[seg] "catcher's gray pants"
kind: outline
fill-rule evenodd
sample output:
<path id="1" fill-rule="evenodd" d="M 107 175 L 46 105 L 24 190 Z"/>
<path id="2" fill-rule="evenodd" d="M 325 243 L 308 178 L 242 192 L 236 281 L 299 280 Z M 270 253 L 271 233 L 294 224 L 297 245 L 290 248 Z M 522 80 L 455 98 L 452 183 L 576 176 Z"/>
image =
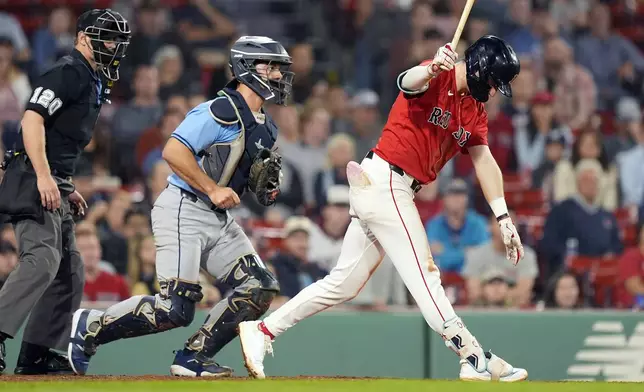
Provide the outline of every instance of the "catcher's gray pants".
<path id="1" fill-rule="evenodd" d="M 228 213 L 216 213 L 208 208 L 202 200 L 192 200 L 183 195 L 180 189 L 170 184 L 158 197 L 152 211 L 152 223 L 156 246 L 156 271 L 160 286 L 164 288 L 166 282 L 171 286 L 173 281 L 197 284 L 201 268 L 222 281 L 238 263 L 243 256 L 256 253 L 251 243 L 241 228 Z M 145 297 L 134 297 L 113 306 L 106 310 L 107 319 L 118 319 L 135 311 Z M 212 320 L 218 320 L 228 307 L 228 302 L 224 299 L 214 307 L 210 313 Z M 170 298 L 157 295 L 155 301 L 157 311 L 169 310 L 171 306 Z"/>
<path id="2" fill-rule="evenodd" d="M 0 291 L 0 331 L 13 337 L 31 313 L 23 335 L 23 341 L 55 349 L 65 350 L 69 339 L 72 314 L 79 308 L 83 292 L 84 275 L 83 264 L 76 247 L 74 231 L 74 224 L 67 197 L 63 197 L 61 208 L 53 212 L 45 211 L 42 223 L 27 218 L 13 224 L 19 248 L 19 264 Z"/>

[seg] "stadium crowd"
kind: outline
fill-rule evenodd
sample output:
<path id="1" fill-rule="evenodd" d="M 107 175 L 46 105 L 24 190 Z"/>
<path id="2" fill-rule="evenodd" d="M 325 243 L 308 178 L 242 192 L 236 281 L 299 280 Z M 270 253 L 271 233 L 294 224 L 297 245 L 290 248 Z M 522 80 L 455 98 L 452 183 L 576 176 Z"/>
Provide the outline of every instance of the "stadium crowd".
<path id="1" fill-rule="evenodd" d="M 82 157 L 74 184 L 91 205 L 88 214 L 76 224 L 77 245 L 85 263 L 86 301 L 120 301 L 132 295 L 158 292 L 154 266 L 155 250 L 149 214 L 157 195 L 166 187 L 169 168 L 160 156 L 164 143 L 191 108 L 213 96 L 231 78 L 227 65 L 228 45 L 241 35 L 266 35 L 284 42 L 293 58 L 294 92 L 289 106 L 267 108 L 281 129 L 277 145 L 285 161 L 282 193 L 276 206 L 264 209 L 247 193 L 241 207 L 232 211 L 280 282 L 282 301 L 323 276 L 334 266 L 349 219 L 346 163 L 360 159 L 374 146 L 397 91 L 395 76 L 430 56 L 453 35 L 465 0 L 56 0 L 11 0 L 0 7 L 0 120 L 3 150 L 12 147 L 34 78 L 72 48 L 75 17 L 89 7 L 112 7 L 130 20 L 135 32 L 111 98 L 112 104 L 104 107 L 93 138 Z M 507 40 L 520 56 L 522 71 L 513 84 L 514 96 L 507 100 L 497 93 L 487 104 L 490 147 L 504 173 L 506 196 L 527 248 L 524 260 L 516 268 L 507 261 L 498 228 L 477 185 L 470 159 L 459 155 L 447 165 L 436 182 L 424 186 L 415 199 L 447 292 L 454 304 L 495 308 L 560 308 L 609 307 L 644 309 L 644 132 L 642 114 L 644 95 L 644 5 L 631 0 L 478 0 L 456 51 L 460 54 L 477 38 L 491 32 Z M 368 310 L 385 310 L 392 305 L 414 306 L 392 264 L 386 258 L 362 292 L 348 306 Z M 18 261 L 15 237 L 10 223 L 0 231 L 0 285 Z M 215 304 L 229 289 L 204 275 L 204 305 Z"/>

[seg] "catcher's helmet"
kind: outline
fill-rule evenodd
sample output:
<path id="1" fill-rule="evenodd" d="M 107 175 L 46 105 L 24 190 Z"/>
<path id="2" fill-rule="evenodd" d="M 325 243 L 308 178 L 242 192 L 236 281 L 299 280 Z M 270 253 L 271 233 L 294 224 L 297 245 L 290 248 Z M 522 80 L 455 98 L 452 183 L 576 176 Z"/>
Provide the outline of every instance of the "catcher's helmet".
<path id="1" fill-rule="evenodd" d="M 291 93 L 294 73 L 289 70 L 292 63 L 291 57 L 280 43 L 268 37 L 256 36 L 242 36 L 231 47 L 229 65 L 234 78 L 227 86 L 233 88 L 239 83 L 244 84 L 265 100 L 273 99 L 276 104 L 284 105 L 287 98 Z M 269 79 L 257 72 L 256 66 L 261 63 L 278 67 L 282 75 L 281 79 Z"/>
<path id="2" fill-rule="evenodd" d="M 486 102 L 489 98 L 489 93 L 492 87 L 496 88 L 499 92 L 508 97 L 512 97 L 511 81 L 520 73 L 520 63 L 515 52 L 510 45 L 500 38 L 492 35 L 486 35 L 479 39 L 466 49 L 465 55 L 467 82 L 470 92 L 475 99 L 482 102 Z"/>
<path id="3" fill-rule="evenodd" d="M 76 32 L 82 32 L 90 38 L 94 56 L 94 60 L 105 76 L 110 80 L 115 81 L 119 79 L 119 74 L 118 69 L 122 60 L 125 56 L 126 51 L 132 34 L 128 22 L 120 13 L 107 9 L 93 9 L 82 14 L 78 17 Z"/>

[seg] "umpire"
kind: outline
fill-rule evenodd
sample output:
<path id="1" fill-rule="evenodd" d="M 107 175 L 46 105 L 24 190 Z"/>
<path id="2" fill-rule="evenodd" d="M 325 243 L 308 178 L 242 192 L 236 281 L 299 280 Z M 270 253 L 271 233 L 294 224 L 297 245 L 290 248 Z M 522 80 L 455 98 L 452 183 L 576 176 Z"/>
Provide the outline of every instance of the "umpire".
<path id="1" fill-rule="evenodd" d="M 5 172 L 0 189 L 0 212 L 10 216 L 19 244 L 20 262 L 0 291 L 0 373 L 6 368 L 4 340 L 14 337 L 29 315 L 15 372 L 19 374 L 58 374 L 72 372 L 66 358 L 52 350 L 66 350 L 72 315 L 80 305 L 83 289 L 83 265 L 75 244 L 73 214 L 82 215 L 86 206 L 84 199 L 75 189 L 72 180 L 77 159 L 92 137 L 92 132 L 103 103 L 108 102 L 107 96 L 114 81 L 118 80 L 118 68 L 128 46 L 131 34 L 127 21 L 118 13 L 108 9 L 95 9 L 82 14 L 77 22 L 75 47 L 71 54 L 62 58 L 38 79 L 22 119 L 21 137 L 13 151 L 7 151 L 3 165 Z"/>

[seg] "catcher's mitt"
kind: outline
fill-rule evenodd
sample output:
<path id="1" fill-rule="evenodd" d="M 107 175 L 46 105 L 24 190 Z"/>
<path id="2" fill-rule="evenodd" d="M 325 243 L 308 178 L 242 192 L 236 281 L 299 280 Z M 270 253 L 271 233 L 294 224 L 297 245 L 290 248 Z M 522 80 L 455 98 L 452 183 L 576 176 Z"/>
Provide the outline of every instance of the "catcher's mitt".
<path id="1" fill-rule="evenodd" d="M 265 206 L 269 206 L 274 204 L 279 193 L 281 164 L 282 157 L 274 151 L 264 148 L 257 153 L 250 168 L 250 173 L 248 183 L 249 189 L 256 195 L 258 202 Z"/>

